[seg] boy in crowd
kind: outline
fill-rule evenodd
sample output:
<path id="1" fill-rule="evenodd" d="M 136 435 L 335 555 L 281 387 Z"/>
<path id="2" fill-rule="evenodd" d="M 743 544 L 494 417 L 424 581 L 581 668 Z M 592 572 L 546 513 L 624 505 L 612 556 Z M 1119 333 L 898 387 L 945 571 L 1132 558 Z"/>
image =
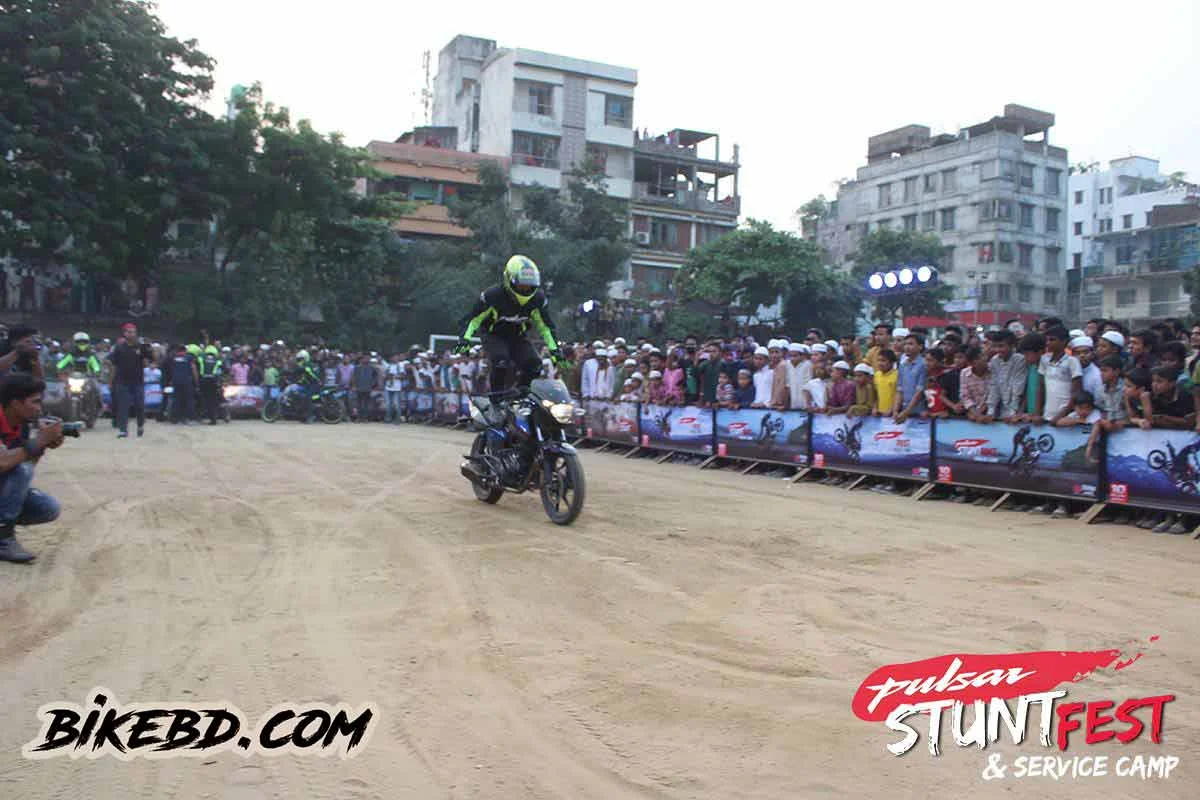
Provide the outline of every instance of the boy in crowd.
<path id="1" fill-rule="evenodd" d="M 1124 363 L 1123 350 L 1125 343 L 1125 338 L 1120 332 L 1114 331 L 1105 331 L 1098 339 L 1094 339 L 1095 345 L 1095 355 L 1098 361 L 1114 355 L 1121 356 Z"/>
<path id="2" fill-rule="evenodd" d="M 1042 418 L 1054 425 L 1070 411 L 1072 398 L 1082 390 L 1082 370 L 1078 360 L 1066 352 L 1068 333 L 1066 329 L 1059 324 L 1047 329 L 1045 334 L 1046 350 L 1039 362 L 1039 373 L 1042 378 L 1043 401 L 1042 408 Z"/>
<path id="3" fill-rule="evenodd" d="M 719 408 L 732 409 L 737 409 L 737 402 L 735 398 L 735 389 L 731 382 L 728 374 L 722 372 L 718 374 L 718 381 L 714 396 L 714 401 Z"/>
<path id="4" fill-rule="evenodd" d="M 920 415 L 925 409 L 925 392 L 928 373 L 925 360 L 922 354 L 923 342 L 917 334 L 909 332 L 905 337 L 902 345 L 903 355 L 898 368 L 898 392 L 895 408 L 895 421 L 901 423 L 911 415 Z"/>
<path id="5" fill-rule="evenodd" d="M 1099 368 L 1095 362 L 1094 353 L 1094 341 L 1091 337 L 1084 335 L 1071 340 L 1071 353 L 1079 360 L 1081 368 L 1081 386 L 1083 391 L 1090 392 L 1095 398 L 1101 390 L 1102 380 Z"/>
<path id="6" fill-rule="evenodd" d="M 1187 429 L 1193 427 L 1195 413 L 1192 398 L 1177 385 L 1178 370 L 1171 366 L 1159 366 L 1151 371 L 1151 382 L 1152 394 L 1150 400 L 1151 420 L 1139 419 L 1137 424 L 1144 429 L 1150 427 L 1173 429 Z M 1194 528 L 1194 522 L 1177 513 L 1150 516 L 1138 523 L 1138 528 L 1151 529 L 1156 533 L 1184 534 Z"/>
<path id="7" fill-rule="evenodd" d="M 983 349 L 976 346 L 968 349 L 967 354 L 968 366 L 959 373 L 961 405 L 959 413 L 965 413 L 970 421 L 986 423 L 993 421 L 994 416 L 990 411 L 989 399 L 992 392 L 992 384 L 989 369 L 990 364 Z"/>
<path id="8" fill-rule="evenodd" d="M 825 410 L 827 414 L 847 413 L 856 400 L 856 381 L 848 379 L 852 368 L 847 361 L 839 360 L 832 365 L 832 378 L 828 393 L 828 404 Z"/>
<path id="9" fill-rule="evenodd" d="M 876 416 L 890 416 L 894 413 L 898 397 L 898 372 L 896 368 L 896 354 L 890 350 L 881 350 L 877 356 L 878 366 L 873 373 L 872 380 L 876 397 L 876 403 L 873 412 Z"/>
<path id="10" fill-rule="evenodd" d="M 847 413 L 851 416 L 869 416 L 878 408 L 877 403 L 876 391 L 873 379 L 875 372 L 868 364 L 857 364 L 854 369 L 854 377 L 855 391 L 854 404 L 847 409 Z"/>
<path id="11" fill-rule="evenodd" d="M 735 409 L 749 408 L 754 405 L 756 390 L 751 375 L 750 370 L 742 368 L 737 375 L 737 386 L 734 392 Z"/>
<path id="12" fill-rule="evenodd" d="M 1156 350 L 1158 342 L 1156 334 L 1149 330 L 1141 330 L 1129 338 L 1129 361 L 1127 365 L 1129 369 L 1141 368 L 1146 369 L 1152 369 L 1157 366 L 1157 360 Z"/>
<path id="13" fill-rule="evenodd" d="M 1043 408 L 1043 382 L 1039 367 L 1041 359 L 1045 352 L 1045 339 L 1040 333 L 1030 333 L 1021 339 L 1019 349 L 1026 366 L 1025 383 L 1022 392 L 1023 402 L 1019 414 L 1005 421 L 1014 422 L 1041 421 Z"/>
<path id="14" fill-rule="evenodd" d="M 1095 399 L 1091 392 L 1085 390 L 1078 393 L 1073 400 L 1073 410 L 1057 421 L 1057 427 L 1068 427 L 1078 425 L 1093 425 L 1101 420 L 1102 416 L 1100 411 L 1096 407 Z"/>

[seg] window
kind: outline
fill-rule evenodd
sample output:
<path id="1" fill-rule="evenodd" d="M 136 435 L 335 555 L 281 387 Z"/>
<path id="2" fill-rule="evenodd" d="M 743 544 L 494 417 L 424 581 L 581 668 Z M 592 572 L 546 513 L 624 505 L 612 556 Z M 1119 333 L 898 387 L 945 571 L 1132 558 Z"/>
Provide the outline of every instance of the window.
<path id="1" fill-rule="evenodd" d="M 991 302 L 993 298 L 993 286 L 989 284 L 985 284 L 980 287 L 980 296 L 979 298 L 980 302 L 985 304 Z"/>
<path id="2" fill-rule="evenodd" d="M 924 191 L 926 194 L 935 193 L 937 190 L 937 173 L 932 173 L 924 175 Z"/>
<path id="3" fill-rule="evenodd" d="M 1099 202 L 1102 204 L 1112 204 L 1112 187 L 1100 189 L 1098 194 Z"/>
<path id="4" fill-rule="evenodd" d="M 913 232 L 917 230 L 917 214 L 914 214 L 903 216 L 903 230 L 907 232 Z"/>
<path id="5" fill-rule="evenodd" d="M 616 95 L 605 95 L 605 126 L 632 128 L 632 98 Z"/>
<path id="6" fill-rule="evenodd" d="M 553 84 L 519 81 L 517 90 L 514 96 L 515 109 L 537 115 L 553 117 Z"/>
<path id="7" fill-rule="evenodd" d="M 918 184 L 918 177 L 913 177 L 905 178 L 903 184 L 903 202 L 912 202 L 916 200 Z"/>
<path id="8" fill-rule="evenodd" d="M 947 194 L 957 191 L 957 169 L 952 169 L 942 170 L 942 193 Z"/>
<path id="9" fill-rule="evenodd" d="M 889 229 L 891 222 L 891 218 L 885 218 L 877 221 L 876 226 L 877 230 L 885 230 Z"/>
<path id="10" fill-rule="evenodd" d="M 1020 215 L 1019 224 L 1021 228 L 1032 229 L 1034 224 L 1033 220 L 1034 216 L 1034 205 L 1021 203 L 1020 206 Z"/>
<path id="11" fill-rule="evenodd" d="M 892 203 L 891 186 L 890 182 L 878 185 L 878 207 L 883 208 L 889 207 Z"/>
<path id="12" fill-rule="evenodd" d="M 661 249 L 676 249 L 678 242 L 678 228 L 674 223 L 656 220 L 651 220 L 650 232 L 651 246 L 657 246 Z"/>
<path id="13" fill-rule="evenodd" d="M 1012 205 L 1010 201 L 1006 200 L 988 200 L 979 204 L 980 221 L 997 220 L 1004 220 L 1011 221 L 1012 217 Z"/>
<path id="14" fill-rule="evenodd" d="M 997 284 L 995 287 L 996 300 L 1001 301 L 1009 301 L 1011 298 L 1011 287 L 1007 284 Z"/>
<path id="15" fill-rule="evenodd" d="M 1080 220 L 1079 222 L 1073 222 L 1073 234 L 1076 236 L 1083 236 L 1083 224 Z"/>
<path id="16" fill-rule="evenodd" d="M 942 231 L 950 231 L 955 229 L 955 208 L 949 208 L 940 210 L 941 216 L 941 223 L 940 227 Z"/>
<path id="17" fill-rule="evenodd" d="M 1046 173 L 1046 178 L 1045 193 L 1057 196 L 1060 192 L 1061 170 L 1051 168 L 1047 168 Z"/>
<path id="18" fill-rule="evenodd" d="M 1113 229 L 1113 222 L 1111 218 L 1098 220 L 1098 233 L 1110 233 Z"/>
<path id="19" fill-rule="evenodd" d="M 1000 262 L 1005 263 L 1011 263 L 1013 259 L 1012 246 L 1010 242 L 1000 242 L 998 249 L 998 257 Z"/>
<path id="20" fill-rule="evenodd" d="M 1033 286 L 1021 284 L 1017 288 L 1017 301 L 1023 303 L 1028 303 L 1032 301 Z"/>
<path id="21" fill-rule="evenodd" d="M 1083 203 L 1084 191 L 1074 191 L 1074 205 L 1080 205 Z"/>
<path id="22" fill-rule="evenodd" d="M 1116 305 L 1119 307 L 1126 307 L 1134 305 L 1137 300 L 1137 288 L 1129 288 L 1127 289 L 1118 289 L 1116 292 Z"/>
<path id="23" fill-rule="evenodd" d="M 1119 242 L 1116 247 L 1116 263 L 1119 265 L 1126 265 L 1134 263 L 1134 258 L 1135 248 L 1132 240 Z"/>
<path id="24" fill-rule="evenodd" d="M 1072 264 L 1073 268 L 1078 269 L 1082 267 L 1082 252 L 1077 252 L 1072 254 Z"/>
<path id="25" fill-rule="evenodd" d="M 1031 164 L 1021 163 L 1019 166 L 1019 186 L 1023 188 L 1034 189 L 1034 166 Z"/>
<path id="26" fill-rule="evenodd" d="M 1022 243 L 1018 245 L 1018 266 L 1022 268 L 1032 269 L 1033 263 L 1033 245 Z"/>
<path id="27" fill-rule="evenodd" d="M 1122 225 L 1123 229 L 1131 229 L 1133 226 L 1133 214 L 1125 214 L 1122 218 Z"/>
<path id="28" fill-rule="evenodd" d="M 1053 208 L 1046 208 L 1046 233 L 1057 233 L 1059 230 L 1060 210 Z"/>
<path id="29" fill-rule="evenodd" d="M 988 242 L 986 243 L 976 243 L 978 262 L 980 265 L 994 262 L 994 247 L 992 243 Z"/>
<path id="30" fill-rule="evenodd" d="M 1061 270 L 1061 249 L 1057 247 L 1048 247 L 1045 249 L 1044 272 L 1047 274 L 1058 274 Z"/>
<path id="31" fill-rule="evenodd" d="M 952 246 L 948 246 L 944 248 L 941 263 L 941 270 L 944 272 L 952 272 L 954 267 L 955 248 Z"/>
<path id="32" fill-rule="evenodd" d="M 860 235 L 865 238 L 869 232 L 869 223 L 864 222 L 860 224 Z"/>
<path id="33" fill-rule="evenodd" d="M 554 137 L 544 136 L 522 132 L 514 132 L 513 141 L 513 163 L 559 170 L 558 152 L 559 140 Z"/>
<path id="34" fill-rule="evenodd" d="M 1150 304 L 1168 303 L 1175 299 L 1174 294 L 1174 286 L 1169 283 L 1156 283 L 1150 284 Z M 1156 313 L 1154 309 L 1151 309 L 1151 314 Z"/>
<path id="35" fill-rule="evenodd" d="M 927 211 L 922 213 L 921 218 L 921 229 L 926 231 L 935 229 L 936 211 Z"/>
<path id="36" fill-rule="evenodd" d="M 1046 288 L 1044 291 L 1044 302 L 1045 306 L 1053 308 L 1057 307 L 1058 303 L 1058 289 Z"/>
<path id="37" fill-rule="evenodd" d="M 586 149 L 586 159 L 589 167 L 593 168 L 602 173 L 607 174 L 607 150 L 601 147 L 589 144 Z"/>

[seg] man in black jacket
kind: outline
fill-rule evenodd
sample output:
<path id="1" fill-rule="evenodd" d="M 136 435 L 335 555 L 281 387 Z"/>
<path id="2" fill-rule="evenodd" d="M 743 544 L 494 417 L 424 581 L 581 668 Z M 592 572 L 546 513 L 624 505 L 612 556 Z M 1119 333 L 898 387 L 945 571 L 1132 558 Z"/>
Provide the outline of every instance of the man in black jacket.
<path id="1" fill-rule="evenodd" d="M 123 327 L 124 338 L 116 344 L 108 357 L 114 366 L 112 386 L 112 396 L 118 430 L 118 438 L 128 438 L 127 426 L 131 410 L 135 410 L 137 415 L 137 434 L 139 438 L 143 436 L 145 421 L 144 398 L 144 367 L 151 356 L 147 348 L 138 342 L 136 325 L 127 322 Z"/>

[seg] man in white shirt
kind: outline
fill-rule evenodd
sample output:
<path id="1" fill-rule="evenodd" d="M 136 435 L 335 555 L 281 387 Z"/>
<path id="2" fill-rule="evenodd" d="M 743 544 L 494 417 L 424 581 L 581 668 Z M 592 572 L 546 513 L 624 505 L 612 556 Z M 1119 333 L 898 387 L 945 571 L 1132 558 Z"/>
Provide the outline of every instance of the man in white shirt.
<path id="1" fill-rule="evenodd" d="M 594 397 L 608 400 L 612 395 L 615 369 L 610 364 L 610 351 L 602 349 L 596 352 L 595 362 L 597 366 L 593 382 Z"/>
<path id="2" fill-rule="evenodd" d="M 793 342 L 788 345 L 789 356 L 787 380 L 790 398 L 790 409 L 802 409 L 806 408 L 804 388 L 812 376 L 813 369 L 809 357 L 810 349 L 807 345 L 797 342 Z"/>
<path id="3" fill-rule="evenodd" d="M 1100 397 L 1103 391 L 1103 382 L 1099 368 L 1093 361 L 1094 340 L 1085 334 L 1072 339 L 1070 346 L 1072 355 L 1079 360 L 1082 371 L 1081 375 L 1082 389 L 1092 394 L 1093 398 Z"/>
<path id="4" fill-rule="evenodd" d="M 774 377 L 773 371 L 768 362 L 770 353 L 766 347 L 759 346 L 754 350 L 752 379 L 755 390 L 755 398 L 752 407 L 761 408 L 766 408 L 770 407 L 772 389 Z"/>
<path id="5" fill-rule="evenodd" d="M 598 340 L 592 343 L 592 349 L 587 358 L 583 363 L 581 369 L 581 394 L 584 399 L 594 398 L 598 396 L 595 390 L 595 383 L 596 375 L 599 365 L 596 355 L 604 350 L 604 343 Z"/>
<path id="6" fill-rule="evenodd" d="M 403 392 L 402 377 L 406 363 L 402 361 L 399 353 L 395 353 L 385 370 L 385 399 L 386 403 L 385 422 L 398 423 L 404 414 L 403 403 Z"/>
<path id="7" fill-rule="evenodd" d="M 1054 424 L 1073 409 L 1073 398 L 1082 388 L 1082 369 L 1079 361 L 1066 350 L 1069 333 L 1065 327 L 1056 326 L 1047 330 L 1045 334 L 1047 352 L 1043 354 L 1039 363 L 1039 373 L 1043 376 L 1045 398 L 1042 415 L 1044 419 Z"/>

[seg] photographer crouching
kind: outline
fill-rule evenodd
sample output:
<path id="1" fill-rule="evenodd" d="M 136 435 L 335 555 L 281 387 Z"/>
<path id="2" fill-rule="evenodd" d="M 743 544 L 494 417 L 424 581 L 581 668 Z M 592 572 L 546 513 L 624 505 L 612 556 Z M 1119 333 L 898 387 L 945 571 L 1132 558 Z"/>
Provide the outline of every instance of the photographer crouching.
<path id="1" fill-rule="evenodd" d="M 31 375 L 15 373 L 8 376 L 0 387 L 0 437 L 4 449 L 0 453 L 0 560 L 22 563 L 33 561 L 35 556 L 24 549 L 15 537 L 15 527 L 42 524 L 58 519 L 60 506 L 56 499 L 32 486 L 35 466 L 48 449 L 55 449 L 61 445 L 65 435 L 78 436 L 80 423 L 65 424 L 58 420 L 41 418 L 45 382 Z"/>

